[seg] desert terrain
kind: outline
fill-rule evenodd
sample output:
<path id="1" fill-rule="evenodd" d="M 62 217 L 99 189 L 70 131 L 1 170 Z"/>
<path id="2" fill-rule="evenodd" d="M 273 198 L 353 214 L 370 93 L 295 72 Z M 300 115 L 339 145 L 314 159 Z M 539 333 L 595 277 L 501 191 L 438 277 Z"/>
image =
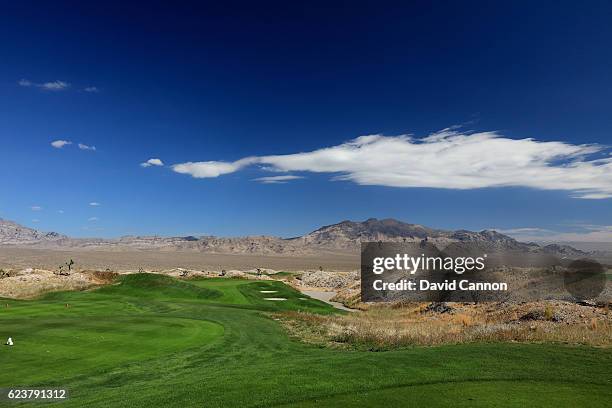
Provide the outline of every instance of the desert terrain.
<path id="1" fill-rule="evenodd" d="M 496 232 L 439 231 L 391 220 L 369 220 L 363 223 L 342 222 L 293 239 L 262 237 L 229 238 L 193 237 L 131 237 L 114 240 L 76 239 L 31 230 L 6 221 L 0 251 L 0 337 L 10 337 L 14 345 L 0 348 L 0 386 L 14 386 L 16 381 L 34 387 L 68 387 L 71 398 L 61 403 L 67 407 L 191 406 L 205 400 L 208 406 L 402 406 L 407 391 L 418 405 L 443 405 L 448 401 L 480 402 L 489 407 L 498 394 L 513 406 L 523 406 L 527 394 L 538 406 L 606 406 L 611 398 L 608 372 L 612 359 L 612 314 L 609 303 L 567 301 L 461 303 L 411 302 L 365 303 L 361 301 L 359 242 L 377 240 L 420 242 L 460 252 L 474 245 L 478 251 L 512 251 L 512 260 L 542 260 L 590 254 L 569 246 L 524 244 Z"/>
<path id="2" fill-rule="evenodd" d="M 145 269 L 151 271 L 156 271 L 174 268 L 182 268 L 207 271 L 217 271 L 233 269 L 246 270 L 261 268 L 290 271 L 316 270 L 321 266 L 324 270 L 337 271 L 351 271 L 359 269 L 359 253 L 345 253 L 293 256 L 244 254 L 222 254 L 191 252 L 164 252 L 152 250 L 147 251 L 139 250 L 106 251 L 100 250 L 75 250 L 28 248 L 0 247 L 0 268 L 33 268 L 54 269 L 72 258 L 82 269 L 110 270 L 117 271 Z"/>

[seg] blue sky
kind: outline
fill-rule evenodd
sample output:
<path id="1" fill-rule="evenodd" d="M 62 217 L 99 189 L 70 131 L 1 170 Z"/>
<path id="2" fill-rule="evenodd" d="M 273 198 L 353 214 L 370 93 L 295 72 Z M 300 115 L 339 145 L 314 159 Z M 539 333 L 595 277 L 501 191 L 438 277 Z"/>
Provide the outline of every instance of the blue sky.
<path id="1" fill-rule="evenodd" d="M 612 241 L 612 214 L 610 149 L 612 142 L 612 5 L 600 1 L 576 6 L 570 2 L 456 3 L 407 2 L 294 5 L 285 3 L 207 5 L 173 4 L 169 6 L 61 3 L 49 4 L 22 2 L 6 6 L 0 18 L 0 56 L 0 140 L 2 145 L 0 216 L 43 230 L 53 230 L 75 236 L 116 236 L 130 234 L 300 235 L 322 225 L 343 221 L 390 217 L 439 228 L 498 229 L 520 236 Z M 152 157 L 162 160 L 164 166 L 141 166 Z M 59 148 L 50 144 L 61 140 L 72 142 Z M 79 143 L 96 149 L 79 149 Z M 364 140 L 363 135 L 383 135 Z"/>

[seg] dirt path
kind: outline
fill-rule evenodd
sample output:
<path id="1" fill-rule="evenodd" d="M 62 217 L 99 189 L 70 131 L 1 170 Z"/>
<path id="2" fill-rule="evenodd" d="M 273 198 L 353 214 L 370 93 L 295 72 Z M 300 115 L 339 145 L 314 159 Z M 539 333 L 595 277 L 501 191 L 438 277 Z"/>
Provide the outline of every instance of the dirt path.
<path id="1" fill-rule="evenodd" d="M 330 291 L 308 290 L 301 290 L 302 293 L 309 296 L 313 298 L 327 303 L 333 306 L 338 309 L 353 312 L 357 310 L 346 308 L 342 303 L 336 302 L 329 300 L 336 295 L 336 291 Z"/>

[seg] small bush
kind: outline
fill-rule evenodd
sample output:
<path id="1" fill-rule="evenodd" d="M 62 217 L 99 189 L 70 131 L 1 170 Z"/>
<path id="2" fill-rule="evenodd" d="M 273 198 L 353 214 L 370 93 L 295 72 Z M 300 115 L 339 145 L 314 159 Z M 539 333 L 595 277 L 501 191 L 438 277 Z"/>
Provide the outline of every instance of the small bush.
<path id="1" fill-rule="evenodd" d="M 554 310 L 552 306 L 550 305 L 546 305 L 544 313 L 544 316 L 546 320 L 552 320 L 554 316 Z"/>

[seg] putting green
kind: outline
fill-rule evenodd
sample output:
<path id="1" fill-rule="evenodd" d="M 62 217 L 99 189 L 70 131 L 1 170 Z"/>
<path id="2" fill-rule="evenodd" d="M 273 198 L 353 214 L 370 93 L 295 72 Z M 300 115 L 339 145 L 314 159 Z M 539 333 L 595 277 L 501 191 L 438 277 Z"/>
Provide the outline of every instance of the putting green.
<path id="1" fill-rule="evenodd" d="M 0 340 L 12 336 L 16 345 L 0 347 L 0 387 L 67 387 L 71 398 L 56 404 L 62 407 L 181 407 L 360 406 L 492 406 L 609 407 L 612 400 L 612 351 L 603 348 L 526 344 L 474 344 L 434 347 L 418 347 L 386 352 L 350 351 L 318 348 L 290 339 L 279 324 L 265 312 L 291 310 L 318 313 L 338 313 L 331 306 L 313 299 L 301 300 L 302 294 L 279 282 L 218 279 L 179 281 L 165 276 L 139 274 L 123 277 L 119 283 L 95 291 L 52 293 L 40 299 L 27 301 L 2 300 L 0 311 Z M 276 291 L 273 296 L 288 299 L 281 302 L 266 301 L 263 291 Z M 36 403 L 22 403 L 27 406 L 40 406 Z"/>
<path id="2" fill-rule="evenodd" d="M 221 303 L 241 305 L 245 305 L 250 304 L 248 300 L 239 289 L 242 286 L 247 285 L 250 281 L 240 281 L 232 279 L 216 278 L 212 279 L 194 280 L 190 282 L 195 286 L 218 290 L 223 294 L 219 298 L 210 300 L 216 303 Z"/>

